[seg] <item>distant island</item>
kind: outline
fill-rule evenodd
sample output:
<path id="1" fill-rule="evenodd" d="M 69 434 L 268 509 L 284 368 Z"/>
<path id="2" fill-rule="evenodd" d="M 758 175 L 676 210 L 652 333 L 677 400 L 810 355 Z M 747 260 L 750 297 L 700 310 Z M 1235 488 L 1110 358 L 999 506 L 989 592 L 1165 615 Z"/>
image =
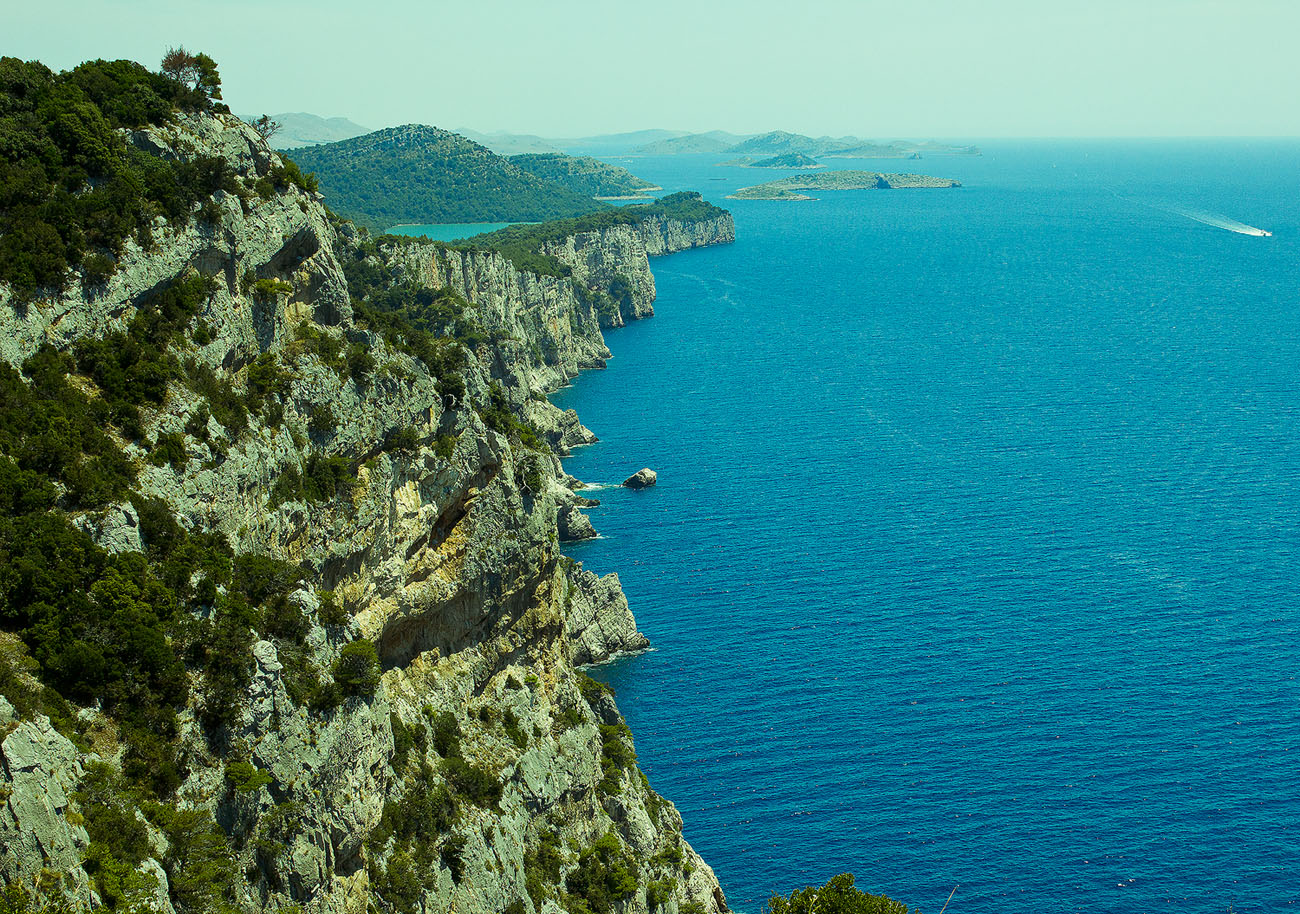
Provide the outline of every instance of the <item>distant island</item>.
<path id="1" fill-rule="evenodd" d="M 801 153 L 787 153 L 760 159 L 752 156 L 744 156 L 721 163 L 720 166 L 728 166 L 754 168 L 815 169 L 826 167 L 815 159 Z"/>
<path id="2" fill-rule="evenodd" d="M 726 152 L 746 138 L 721 131 L 672 137 L 644 144 L 631 150 L 634 155 L 714 154 Z"/>
<path id="3" fill-rule="evenodd" d="M 276 149 L 288 149 L 336 142 L 369 133 L 370 129 L 343 117 L 324 118 L 310 113 L 296 112 L 271 115 L 271 120 L 278 126 L 268 137 L 269 146 Z M 257 118 L 253 116 L 244 116 L 244 121 L 251 123 Z"/>
<path id="4" fill-rule="evenodd" d="M 960 182 L 950 179 L 914 174 L 895 174 L 853 170 L 845 170 L 806 175 L 793 176 L 762 184 L 738 189 L 726 199 L 790 201 L 805 201 L 816 199 L 798 191 L 809 190 L 838 191 L 842 190 L 947 188 L 960 187 Z"/>
<path id="5" fill-rule="evenodd" d="M 727 153 L 758 158 L 796 154 L 815 157 L 872 158 L 896 158 L 915 159 L 927 155 L 956 155 L 977 156 L 982 154 L 978 147 L 971 145 L 953 145 L 929 141 L 873 141 L 850 135 L 836 137 L 824 136 L 816 138 L 781 130 L 775 130 L 760 135 L 738 136 L 719 131 L 671 137 L 654 141 L 632 149 L 633 154 L 658 155 L 687 154 L 720 154 Z"/>

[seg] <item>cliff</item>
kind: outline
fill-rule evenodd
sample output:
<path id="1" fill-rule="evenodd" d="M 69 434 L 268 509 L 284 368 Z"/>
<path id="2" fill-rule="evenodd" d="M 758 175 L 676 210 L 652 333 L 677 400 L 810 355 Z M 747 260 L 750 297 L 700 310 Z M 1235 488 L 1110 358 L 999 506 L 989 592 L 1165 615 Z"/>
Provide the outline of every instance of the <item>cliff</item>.
<path id="1" fill-rule="evenodd" d="M 645 645 L 614 575 L 599 579 L 559 554 L 559 522 L 584 504 L 555 454 L 593 438 L 573 413 L 557 410 L 543 395 L 608 357 L 600 328 L 651 314 L 655 287 L 646 256 L 735 238 L 729 215 L 696 225 L 664 218 L 565 238 L 545 250 L 573 269 L 571 278 L 522 273 L 500 254 L 367 239 L 325 211 L 319 194 L 296 184 L 253 192 L 284 164 L 247 124 L 210 111 L 123 133 L 132 148 L 158 161 L 182 164 L 220 156 L 232 178 L 183 220 L 157 220 L 151 245 L 128 241 L 104 282 L 74 272 L 64 288 L 29 300 L 0 285 L 0 352 L 15 398 L 52 388 L 107 436 L 68 467 L 117 467 L 130 486 L 93 499 L 70 473 L 51 469 L 49 512 L 29 515 L 81 550 L 96 578 L 69 586 L 60 599 L 88 601 L 92 629 L 109 619 L 145 648 L 112 656 L 102 693 L 77 694 L 73 663 L 33 620 L 51 608 L 7 588 L 0 646 L 0 882 L 116 909 L 141 906 L 167 914 L 298 909 L 311 912 L 698 912 L 727 910 L 713 873 L 682 838 L 679 813 L 647 784 L 611 694 L 577 668 Z M 44 465 L 16 445 L 0 462 L 36 480 Z M 89 659 L 95 637 L 118 638 L 114 628 L 64 633 Z"/>

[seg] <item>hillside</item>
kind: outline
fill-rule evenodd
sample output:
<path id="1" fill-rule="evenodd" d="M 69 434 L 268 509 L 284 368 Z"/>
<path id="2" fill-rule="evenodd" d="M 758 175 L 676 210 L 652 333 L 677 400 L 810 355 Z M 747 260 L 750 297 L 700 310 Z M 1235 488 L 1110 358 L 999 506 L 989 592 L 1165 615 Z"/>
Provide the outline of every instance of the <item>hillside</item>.
<path id="1" fill-rule="evenodd" d="M 396 224 L 415 223 L 533 222 L 582 214 L 602 207 L 588 196 L 537 178 L 482 146 L 456 134 L 430 126 L 406 125 L 327 145 L 296 149 L 291 154 L 303 170 L 315 173 L 326 202 L 334 211 L 377 232 Z"/>
<path id="2" fill-rule="evenodd" d="M 777 130 L 747 139 L 731 147 L 726 151 L 743 155 L 750 154 L 767 156 L 798 153 L 815 156 L 860 144 L 861 141 L 853 137 L 836 138 L 824 137 L 815 139 L 808 136 Z"/>
<path id="3" fill-rule="evenodd" d="M 545 181 L 562 186 L 574 192 L 597 198 L 629 198 L 644 197 L 646 191 L 662 189 L 657 186 L 634 175 L 626 169 L 606 163 L 591 157 L 552 153 L 548 154 L 527 154 L 512 156 L 509 161 L 525 172 Z"/>
<path id="4" fill-rule="evenodd" d="M 666 138 L 641 145 L 634 148 L 633 153 L 643 155 L 699 154 L 713 154 L 725 151 L 735 144 L 736 140 L 704 134 L 691 134 L 686 136 Z"/>
<path id="5" fill-rule="evenodd" d="M 723 914 L 728 905 L 709 867 L 682 837 L 682 816 L 647 781 L 612 693 L 578 667 L 646 646 L 615 574 L 600 578 L 560 553 L 559 543 L 590 529 L 558 454 L 595 436 L 544 396 L 610 356 L 600 329 L 651 315 L 655 291 L 646 255 L 732 240 L 731 216 L 692 195 L 535 239 L 563 276 L 520 271 L 498 252 L 366 236 L 326 210 L 313 182 L 208 93 L 128 62 L 95 61 L 63 75 L 9 58 L 0 61 L 5 205 L 0 211 L 0 787 L 0 899 L 7 914 L 95 911 L 99 914 L 404 914 L 452 910 L 468 914 Z"/>
<path id="6" fill-rule="evenodd" d="M 801 153 L 788 153 L 746 163 L 741 167 L 764 168 L 809 169 L 824 167 L 813 158 Z"/>

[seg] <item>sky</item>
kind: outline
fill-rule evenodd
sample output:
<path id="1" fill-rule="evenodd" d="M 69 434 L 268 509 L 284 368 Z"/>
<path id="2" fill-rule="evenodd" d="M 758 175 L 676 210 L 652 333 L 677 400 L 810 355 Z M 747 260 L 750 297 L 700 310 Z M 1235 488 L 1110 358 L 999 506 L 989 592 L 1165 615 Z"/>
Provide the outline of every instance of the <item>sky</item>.
<path id="1" fill-rule="evenodd" d="M 7 8 L 0 52 L 64 69 L 91 58 L 130 58 L 154 66 L 170 45 L 208 53 L 219 62 L 226 102 L 239 114 L 298 112 L 347 117 L 371 129 L 406 123 L 568 137 L 650 128 L 755 133 L 779 128 L 814 135 L 858 135 L 870 138 L 1300 136 L 1299 0 L 806 0 L 799 2 L 708 0 L 528 0 L 315 0 L 45 0 Z"/>

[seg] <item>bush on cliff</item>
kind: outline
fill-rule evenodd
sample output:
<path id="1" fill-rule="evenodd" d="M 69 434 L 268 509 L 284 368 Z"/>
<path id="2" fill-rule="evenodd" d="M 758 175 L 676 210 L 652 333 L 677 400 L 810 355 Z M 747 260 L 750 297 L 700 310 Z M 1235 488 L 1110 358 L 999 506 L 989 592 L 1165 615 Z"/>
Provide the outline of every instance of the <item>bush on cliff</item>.
<path id="1" fill-rule="evenodd" d="M 567 875 L 565 882 L 568 895 L 562 900 L 570 914 L 609 914 L 623 902 L 635 894 L 638 886 L 639 868 L 635 857 L 617 836 L 612 828 L 579 855 L 578 866 Z"/>
<path id="2" fill-rule="evenodd" d="M 334 665 L 333 674 L 336 683 L 346 696 L 367 696 L 372 695 L 380 680 L 379 662 L 374 644 L 367 640 L 362 639 L 345 645 Z"/>

